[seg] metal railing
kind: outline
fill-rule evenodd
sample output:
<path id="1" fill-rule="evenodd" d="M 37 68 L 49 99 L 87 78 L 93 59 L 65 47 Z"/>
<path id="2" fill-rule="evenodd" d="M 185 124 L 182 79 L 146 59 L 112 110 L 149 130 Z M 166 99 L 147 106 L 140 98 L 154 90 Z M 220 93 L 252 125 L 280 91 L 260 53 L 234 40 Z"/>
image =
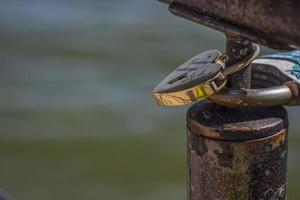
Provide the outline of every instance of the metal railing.
<path id="1" fill-rule="evenodd" d="M 287 182 L 286 178 L 287 168 L 287 146 L 288 122 L 287 111 L 280 105 L 291 104 L 299 97 L 299 87 L 293 82 L 287 82 L 283 85 L 270 88 L 259 88 L 251 89 L 251 64 L 231 76 L 227 84 L 227 88 L 209 97 L 210 101 L 203 101 L 195 104 L 187 111 L 188 171 L 188 200 L 240 200 L 249 199 L 253 200 L 266 199 L 277 200 L 286 199 Z M 279 1 L 269 0 L 251 0 L 247 1 L 241 0 L 159 0 L 169 5 L 169 11 L 176 15 L 223 32 L 226 36 L 226 53 L 228 57 L 227 65 L 238 62 L 249 53 L 253 42 L 278 50 L 291 50 L 300 46 L 300 3 L 296 0 Z"/>

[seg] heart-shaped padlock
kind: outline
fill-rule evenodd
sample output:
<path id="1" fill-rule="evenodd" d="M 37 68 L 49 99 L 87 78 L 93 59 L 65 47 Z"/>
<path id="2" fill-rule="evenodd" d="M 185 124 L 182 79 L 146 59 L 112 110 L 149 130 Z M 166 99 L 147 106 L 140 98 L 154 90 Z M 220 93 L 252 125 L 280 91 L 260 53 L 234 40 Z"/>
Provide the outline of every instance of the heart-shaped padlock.
<path id="1" fill-rule="evenodd" d="M 218 91 L 225 86 L 226 82 L 226 78 L 222 73 L 225 67 L 225 56 L 218 50 L 210 50 L 202 53 L 192 58 L 183 64 L 181 65 L 170 74 L 154 89 L 153 94 L 155 99 L 159 105 L 169 106 L 182 105 L 197 101 L 206 98 L 211 95 Z"/>
<path id="2" fill-rule="evenodd" d="M 157 103 L 164 106 L 171 106 L 184 105 L 204 99 L 220 91 L 225 85 L 227 81 L 227 77 L 238 71 L 249 64 L 254 59 L 259 55 L 259 49 L 258 45 L 253 45 L 253 51 L 242 60 L 230 66 L 225 66 L 227 56 L 218 50 L 208 50 L 190 59 L 178 67 L 161 82 L 153 91 L 153 95 Z"/>

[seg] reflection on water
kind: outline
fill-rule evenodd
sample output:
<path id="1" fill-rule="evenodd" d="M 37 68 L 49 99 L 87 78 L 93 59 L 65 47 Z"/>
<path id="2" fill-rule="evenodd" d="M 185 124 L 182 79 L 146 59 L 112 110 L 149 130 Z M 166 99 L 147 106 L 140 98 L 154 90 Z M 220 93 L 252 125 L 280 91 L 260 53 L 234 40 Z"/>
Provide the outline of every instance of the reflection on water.
<path id="1" fill-rule="evenodd" d="M 36 1 L 0 1 L 0 61 L 0 126 L 1 148 L 0 185 L 17 199 L 33 200 L 68 199 L 185 199 L 185 149 L 184 112 L 187 107 L 170 109 L 157 107 L 149 94 L 155 85 L 174 67 L 186 59 L 206 49 L 213 48 L 223 48 L 223 35 L 175 17 L 168 13 L 166 6 L 151 0 L 79 1 Z M 299 137 L 294 133 L 299 129 L 295 125 L 299 115 L 298 109 L 294 108 L 289 111 L 291 116 L 290 181 L 290 198 L 295 200 L 298 195 L 296 181 L 300 179 L 300 175 L 297 171 L 300 161 L 296 155 Z"/>

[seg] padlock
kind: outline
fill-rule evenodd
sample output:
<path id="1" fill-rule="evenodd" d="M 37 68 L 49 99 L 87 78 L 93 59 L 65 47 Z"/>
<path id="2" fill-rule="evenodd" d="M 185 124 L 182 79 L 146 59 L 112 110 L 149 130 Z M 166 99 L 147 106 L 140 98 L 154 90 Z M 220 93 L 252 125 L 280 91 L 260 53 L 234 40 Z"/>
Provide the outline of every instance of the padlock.
<path id="1" fill-rule="evenodd" d="M 225 88 L 220 92 L 209 97 L 210 100 L 220 105 L 228 107 L 260 107 L 280 105 L 286 105 L 291 106 L 300 105 L 300 51 L 292 51 L 294 52 L 279 53 L 270 55 L 266 55 L 254 60 L 251 64 L 251 89 L 244 89 L 236 90 L 228 88 Z"/>
<path id="2" fill-rule="evenodd" d="M 252 82 L 253 88 L 266 88 L 279 86 L 284 85 L 288 86 L 290 89 L 292 94 L 292 98 L 290 102 L 285 105 L 299 105 L 300 101 L 299 97 L 300 81 L 300 50 L 296 51 L 282 53 L 278 53 L 269 55 L 265 55 L 260 58 L 253 61 L 252 68 Z"/>
<path id="3" fill-rule="evenodd" d="M 211 51 L 206 51 L 192 58 L 180 66 L 169 75 L 154 89 L 153 94 L 155 99 L 159 105 L 170 106 L 187 104 L 207 97 L 213 94 L 223 88 L 226 83 L 226 79 L 222 73 L 225 67 L 225 56 L 221 54 L 220 50 L 209 50 Z"/>
<path id="4" fill-rule="evenodd" d="M 220 91 L 226 85 L 227 77 L 240 70 L 247 65 L 259 55 L 259 46 L 254 44 L 251 53 L 239 62 L 225 68 L 226 59 L 227 57 L 225 53 L 222 54 L 219 50 L 212 50 L 206 51 L 190 59 L 181 65 L 165 78 L 153 91 L 153 95 L 158 105 L 167 106 L 173 106 L 184 105 L 208 98 L 210 96 Z"/>

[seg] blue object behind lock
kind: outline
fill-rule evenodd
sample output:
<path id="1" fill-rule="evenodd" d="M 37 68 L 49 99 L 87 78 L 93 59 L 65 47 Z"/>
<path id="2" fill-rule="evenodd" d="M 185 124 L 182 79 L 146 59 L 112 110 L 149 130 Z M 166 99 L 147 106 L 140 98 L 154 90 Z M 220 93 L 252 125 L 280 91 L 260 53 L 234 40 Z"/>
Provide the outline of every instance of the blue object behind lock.
<path id="1" fill-rule="evenodd" d="M 297 50 L 297 51 L 281 53 L 274 54 L 262 56 L 264 58 L 276 59 L 280 60 L 284 60 L 291 61 L 291 62 L 296 63 L 295 64 L 289 72 L 293 75 L 298 79 L 300 80 L 300 50 Z"/>

